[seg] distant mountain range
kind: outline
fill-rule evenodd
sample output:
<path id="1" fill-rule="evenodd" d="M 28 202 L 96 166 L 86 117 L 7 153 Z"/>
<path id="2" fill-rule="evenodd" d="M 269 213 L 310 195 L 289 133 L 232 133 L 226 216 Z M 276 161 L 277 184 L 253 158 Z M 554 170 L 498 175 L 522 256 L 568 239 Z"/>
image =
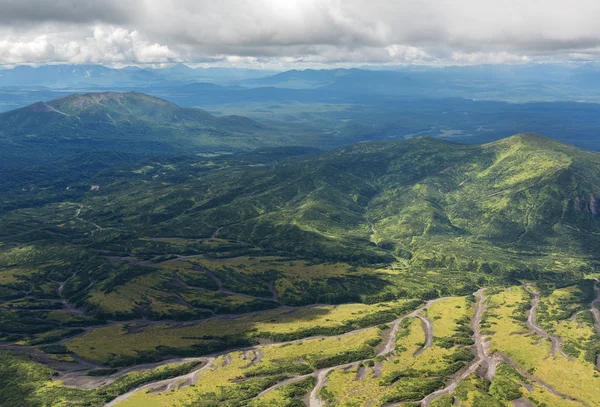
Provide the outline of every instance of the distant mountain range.
<path id="1" fill-rule="evenodd" d="M 303 146 L 327 149 L 363 141 L 404 139 L 423 135 L 470 143 L 488 142 L 502 138 L 518 129 L 541 133 L 576 146 L 599 151 L 600 105 L 567 102 L 513 104 L 502 102 L 476 102 L 463 99 L 398 99 L 349 97 L 354 102 L 345 104 L 330 94 L 328 103 L 318 104 L 318 96 L 328 93 L 317 89 L 302 89 L 292 90 L 274 87 L 250 89 L 203 83 L 175 86 L 156 91 L 162 98 L 135 92 L 105 92 L 67 95 L 45 102 L 35 102 L 25 107 L 0 114 L 0 167 L 20 167 L 70 158 L 77 154 L 93 151 L 150 155 L 197 154 L 247 151 L 262 147 Z M 225 112 L 214 115 L 202 109 L 179 106 L 196 106 L 225 107 Z M 297 101 L 287 100 L 289 91 L 296 95 Z M 243 115 L 226 115 L 241 110 Z"/>
<path id="2" fill-rule="evenodd" d="M 344 69 L 318 70 L 291 70 L 262 78 L 248 79 L 241 82 L 243 86 L 258 87 L 269 86 L 292 89 L 319 89 L 334 93 L 371 94 L 402 96 L 438 97 L 462 97 L 474 99 L 519 101 L 546 100 L 574 100 L 587 99 L 593 96 L 596 101 L 600 87 L 600 70 L 594 65 L 585 65 L 574 67 L 555 65 L 534 64 L 529 65 L 470 66 L 462 67 L 408 67 L 388 70 Z"/>
<path id="3" fill-rule="evenodd" d="M 167 68 L 155 69 L 132 67 L 116 69 L 98 65 L 50 65 L 37 67 L 19 66 L 9 69 L 0 69 L 0 87 L 46 87 L 54 89 L 130 89 L 134 87 L 167 87 L 196 82 L 206 82 L 250 88 L 261 87 L 274 87 L 292 90 L 307 89 L 325 90 L 331 94 L 357 94 L 432 97 L 464 97 L 474 99 L 522 101 L 539 100 L 600 100 L 600 70 L 595 64 L 585 64 L 576 67 L 546 64 L 469 66 L 463 67 L 396 67 L 392 69 L 355 69 L 291 70 L 279 73 L 271 70 L 232 68 L 192 68 L 182 63 Z"/>
<path id="4" fill-rule="evenodd" d="M 100 65 L 48 65 L 36 67 L 26 66 L 18 66 L 11 69 L 0 69 L 0 87 L 30 86 L 41 86 L 53 88 L 69 88 L 90 89 L 96 87 L 103 87 L 118 88 L 179 82 L 205 81 L 218 83 L 229 82 L 272 75 L 275 71 L 231 68 L 191 68 L 181 63 L 164 69 L 148 69 L 132 66 L 118 69 L 111 68 Z"/>

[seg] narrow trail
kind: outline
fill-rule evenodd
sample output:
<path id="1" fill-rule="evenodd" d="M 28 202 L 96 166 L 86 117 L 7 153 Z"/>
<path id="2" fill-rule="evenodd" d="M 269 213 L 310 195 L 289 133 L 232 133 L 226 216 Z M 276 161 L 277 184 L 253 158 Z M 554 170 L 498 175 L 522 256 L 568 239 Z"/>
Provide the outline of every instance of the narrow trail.
<path id="1" fill-rule="evenodd" d="M 272 302 L 277 304 L 281 304 L 278 294 L 274 287 L 274 282 L 269 283 L 268 288 L 272 295 L 271 297 L 260 297 L 234 291 L 224 288 L 223 282 L 214 273 L 207 269 L 199 266 L 196 266 L 191 269 L 203 272 L 216 284 L 217 290 L 210 290 L 203 287 L 193 286 L 183 281 L 176 273 L 174 277 L 174 283 L 180 287 L 206 293 L 220 293 L 229 295 L 233 295 L 254 300 Z M 147 260 L 140 260 L 136 258 L 128 256 L 102 256 L 110 261 L 125 261 L 130 264 L 146 267 L 152 267 L 156 268 L 165 263 L 178 260 L 182 260 L 204 256 L 202 255 L 192 255 L 188 256 L 172 255 L 176 257 L 170 260 L 154 263 L 153 259 Z M 176 297 L 180 304 L 195 309 L 208 311 L 214 314 L 215 312 L 206 308 L 196 307 L 190 304 L 186 301 L 178 294 L 171 291 L 164 291 L 165 293 Z"/>
<path id="2" fill-rule="evenodd" d="M 221 292 L 223 289 L 223 284 L 221 280 L 212 272 L 208 270 L 203 267 L 198 267 L 199 270 L 202 271 L 211 279 L 217 284 L 217 291 Z"/>
<path id="3" fill-rule="evenodd" d="M 173 359 L 161 362 L 162 364 L 171 363 L 181 363 L 194 360 L 199 361 L 206 360 L 208 364 L 196 371 L 188 374 L 157 382 L 149 383 L 131 390 L 106 405 L 105 407 L 110 407 L 114 406 L 118 403 L 127 399 L 139 391 L 146 390 L 159 390 L 166 389 L 191 377 L 193 380 L 185 382 L 191 384 L 196 382 L 200 374 L 211 366 L 218 356 L 225 356 L 232 352 L 243 351 L 241 352 L 255 351 L 256 358 L 250 363 L 255 364 L 262 360 L 263 355 L 260 349 L 265 347 L 289 344 L 300 343 L 305 341 L 323 338 L 328 338 L 325 336 L 315 336 L 292 341 L 267 344 L 238 349 L 233 349 L 205 357 L 181 359 Z M 334 369 L 343 368 L 347 368 L 355 366 L 362 361 L 354 361 L 356 362 L 347 363 L 318 370 L 310 374 L 292 377 L 269 388 L 264 390 L 256 397 L 263 396 L 280 387 L 286 384 L 296 382 L 308 377 L 313 376 L 317 378 L 317 383 L 311 392 L 309 400 L 309 407 L 319 407 L 324 406 L 318 397 L 318 392 L 326 383 L 327 374 Z M 428 301 L 426 304 L 411 312 L 398 318 L 392 322 L 392 333 L 384 343 L 381 350 L 377 354 L 377 356 L 382 356 L 391 352 L 395 349 L 396 335 L 399 329 L 399 325 L 402 320 L 406 318 L 415 317 L 425 309 L 438 302 L 453 298 L 451 297 L 445 297 Z M 339 338 L 346 336 L 351 335 L 373 328 L 371 327 L 366 327 L 335 336 Z M 119 375 L 125 374 L 119 371 Z"/>
<path id="4" fill-rule="evenodd" d="M 424 305 L 405 315 L 398 318 L 392 322 L 392 327 L 382 348 L 378 353 L 377 356 L 383 356 L 388 354 L 394 351 L 396 346 L 396 337 L 400 327 L 400 323 L 407 318 L 414 318 L 419 316 L 423 310 L 424 310 L 439 302 L 447 300 L 454 297 L 443 297 L 436 299 L 427 301 Z"/>
<path id="5" fill-rule="evenodd" d="M 171 294 L 177 300 L 178 304 L 179 304 L 188 308 L 191 309 L 198 311 L 206 312 L 213 315 L 216 315 L 215 311 L 212 310 L 207 308 L 199 307 L 195 306 L 184 299 L 180 294 L 170 290 L 169 294 Z"/>
<path id="6" fill-rule="evenodd" d="M 220 232 L 223 228 L 224 227 L 220 227 L 218 228 L 217 228 L 211 237 L 211 239 L 217 239 L 218 236 Z"/>
<path id="7" fill-rule="evenodd" d="M 318 396 L 319 390 L 326 385 L 327 374 L 335 369 L 353 367 L 362 361 L 354 361 L 356 362 L 347 363 L 318 370 L 310 374 L 292 377 L 274 385 L 269 388 L 264 390 L 256 397 L 263 396 L 280 387 L 286 384 L 298 381 L 310 376 L 317 377 L 317 383 L 311 392 L 309 400 L 309 407 L 320 407 L 324 406 Z M 285 342 L 280 342 L 254 346 L 238 349 L 232 349 L 206 357 L 181 359 L 173 359 L 160 363 L 181 363 L 185 361 L 196 360 L 211 360 L 207 365 L 211 365 L 220 356 L 228 355 L 229 353 L 241 351 L 243 352 L 254 351 L 257 358 L 250 363 L 255 364 L 262 360 L 263 355 L 260 349 L 268 346 L 272 346 L 299 343 L 309 340 L 328 338 L 327 336 L 314 336 L 306 338 Z M 438 302 L 447 300 L 453 297 L 444 297 L 432 300 L 411 312 L 398 318 L 391 323 L 392 327 L 387 339 L 379 352 L 377 352 L 377 356 L 382 356 L 387 354 L 393 352 L 396 346 L 396 337 L 402 320 L 406 318 L 414 318 L 425 309 Z M 131 390 L 127 393 L 120 396 L 104 407 L 111 407 L 122 401 L 127 399 L 139 391 L 144 390 L 160 390 L 176 383 L 180 383 L 188 378 L 191 374 L 195 374 L 195 380 L 197 380 L 198 375 L 209 367 L 205 365 L 203 368 L 189 374 L 158 382 L 149 383 Z M 358 333 L 373 328 L 371 327 L 366 327 L 335 336 L 339 338 L 350 335 L 354 335 Z"/>
<path id="8" fill-rule="evenodd" d="M 100 377 L 94 377 L 86 376 L 82 377 L 80 372 L 76 371 L 63 375 L 57 379 L 62 381 L 64 386 L 85 389 L 95 389 L 112 383 L 117 379 L 122 376 L 129 373 L 155 369 L 162 366 L 170 364 L 175 364 L 195 362 L 206 362 L 212 358 L 206 357 L 197 357 L 195 358 L 191 358 L 172 360 L 167 360 L 160 362 L 144 364 L 134 366 L 120 370 L 111 375 Z M 99 368 L 103 366 L 95 366 Z"/>
<path id="9" fill-rule="evenodd" d="M 255 354 L 255 358 L 252 360 L 251 365 L 252 366 L 253 366 L 259 363 L 264 358 L 264 354 L 263 353 L 260 349 L 256 349 L 254 352 Z"/>
<path id="10" fill-rule="evenodd" d="M 562 339 L 555 335 L 550 334 L 537 323 L 537 309 L 539 305 L 540 295 L 539 293 L 530 289 L 529 286 L 525 286 L 526 291 L 533 295 L 533 299 L 531 305 L 531 307 L 527 313 L 527 319 L 526 324 L 529 329 L 540 336 L 551 341 L 551 351 L 554 356 L 559 353 L 571 362 L 573 358 L 566 354 L 562 349 Z"/>
<path id="11" fill-rule="evenodd" d="M 197 266 L 193 269 L 204 272 L 210 279 L 214 281 L 218 288 L 214 291 L 209 290 L 199 287 L 190 286 L 179 278 L 178 279 L 178 284 L 184 284 L 186 288 L 188 288 L 203 292 L 217 292 L 230 295 L 234 295 L 242 297 L 249 299 L 279 303 L 279 298 L 277 293 L 274 288 L 274 282 L 270 282 L 268 287 L 270 292 L 272 293 L 272 297 L 260 297 L 234 291 L 224 288 L 224 285 L 222 281 L 216 274 L 209 270 L 203 267 Z"/>
<path id="12" fill-rule="evenodd" d="M 326 385 L 326 376 L 335 368 L 330 368 L 319 371 L 316 377 L 316 384 L 310 393 L 309 398 L 309 407 L 323 407 L 324 405 L 320 399 L 318 394 L 321 389 Z"/>
<path id="13" fill-rule="evenodd" d="M 581 310 L 574 313 L 569 317 L 569 321 L 572 322 L 576 321 L 577 317 L 581 314 Z"/>
<path id="14" fill-rule="evenodd" d="M 77 276 L 77 274 L 75 271 L 69 278 L 62 282 L 58 283 L 57 292 L 64 309 L 65 310 L 75 316 L 85 319 L 89 319 L 89 316 L 85 315 L 85 312 L 75 307 L 69 303 L 68 299 L 63 297 L 64 289 L 67 283 Z M 86 290 L 95 284 L 95 282 L 91 282 L 89 286 L 83 290 Z"/>
<path id="15" fill-rule="evenodd" d="M 401 321 L 407 318 L 418 318 L 421 312 L 436 303 L 453 298 L 451 297 L 444 297 L 428 301 L 427 303 L 411 312 L 398 318 L 392 322 L 392 326 L 390 331 L 387 335 L 387 338 L 384 342 L 384 344 L 379 352 L 377 352 L 376 356 L 384 356 L 390 354 L 395 350 L 397 337 Z M 346 363 L 341 365 L 325 368 L 317 371 L 312 374 L 317 378 L 317 383 L 311 392 L 309 398 L 309 407 L 323 407 L 324 405 L 317 395 L 320 389 L 326 385 L 326 378 L 330 371 L 337 369 L 353 367 L 364 361 L 356 361 L 351 363 Z M 431 326 L 431 335 L 433 332 Z"/>
<path id="16" fill-rule="evenodd" d="M 427 349 L 432 346 L 433 342 L 433 323 L 430 318 L 423 317 L 420 313 L 415 316 L 421 321 L 422 325 L 426 338 L 424 345 L 414 353 L 414 357 L 416 357 L 423 353 Z"/>
<path id="17" fill-rule="evenodd" d="M 231 362 L 231 358 L 230 353 L 228 353 L 224 355 L 224 360 L 222 366 L 222 367 L 226 367 L 230 365 L 232 361 Z"/>
<path id="18" fill-rule="evenodd" d="M 200 374 L 211 367 L 215 359 L 216 358 L 205 358 L 206 364 L 201 368 L 182 376 L 178 376 L 173 378 L 147 384 L 136 388 L 119 396 L 104 406 L 107 407 L 113 407 L 123 401 L 128 399 L 136 393 L 143 390 L 154 390 L 163 388 L 167 391 L 173 389 L 173 386 L 177 385 L 177 388 L 181 388 L 187 386 L 195 384 L 198 380 Z"/>
<path id="19" fill-rule="evenodd" d="M 503 355 L 499 355 L 501 361 L 510 365 L 521 375 L 527 379 L 535 383 L 544 388 L 554 395 L 564 399 L 572 401 L 577 402 L 587 407 L 591 407 L 588 403 L 564 393 L 558 391 L 551 386 L 532 375 L 524 369 L 516 364 L 513 360 Z"/>
<path id="20" fill-rule="evenodd" d="M 395 350 L 396 343 L 396 339 L 400 326 L 402 319 L 396 319 L 392 324 L 390 331 L 387 335 L 387 339 L 385 339 L 384 344 L 380 352 L 380 355 L 385 355 L 390 353 Z"/>
<path id="21" fill-rule="evenodd" d="M 445 387 L 427 396 L 419 402 L 421 407 L 427 407 L 440 396 L 452 393 L 460 382 L 479 369 L 484 369 L 486 378 L 490 379 L 494 377 L 496 365 L 501 362 L 508 363 L 517 369 L 523 376 L 545 388 L 552 393 L 565 399 L 575 401 L 588 406 L 585 402 L 557 391 L 550 386 L 524 371 L 511 360 L 499 354 L 489 355 L 488 344 L 480 331 L 480 326 L 485 310 L 485 289 L 480 289 L 474 294 L 477 300 L 475 313 L 472 322 L 474 346 L 476 350 L 476 357 L 459 373 L 448 382 Z M 162 391 L 170 390 L 195 383 L 202 372 L 214 366 L 213 362 L 220 356 L 224 356 L 236 351 L 255 352 L 256 357 L 250 364 L 257 364 L 263 354 L 258 349 L 268 346 L 298 343 L 319 337 L 312 337 L 293 341 L 254 346 L 242 349 L 233 349 L 207 357 L 187 359 L 187 361 L 194 360 L 206 361 L 206 365 L 199 369 L 186 375 L 148 384 L 138 387 L 108 403 L 105 407 L 112 407 L 132 396 L 139 391 L 148 390 Z M 297 382 L 311 376 L 316 377 L 316 383 L 308 397 L 308 407 L 322 407 L 326 405 L 319 397 L 319 392 L 327 383 L 327 376 L 333 370 L 357 367 L 361 360 L 320 369 L 310 374 L 291 377 L 272 386 L 260 392 L 254 399 L 264 396 L 284 385 Z M 425 349 L 433 336 L 433 326 L 429 320 L 420 314 L 425 309 L 437 302 L 452 298 L 451 296 L 430 301 L 413 311 L 398 318 L 390 323 L 390 330 L 377 356 L 383 356 L 391 353 L 395 350 L 396 338 L 402 319 L 414 317 L 419 318 L 426 333 Z M 535 299 L 540 297 L 535 295 L 528 317 L 529 323 L 536 327 L 535 313 L 538 303 Z M 338 336 L 351 335 L 372 327 L 368 327 L 346 333 Z M 179 363 L 185 359 L 175 359 L 170 361 L 165 361 L 160 363 Z M 600 291 L 597 297 L 592 306 L 600 303 Z M 402 403 L 391 403 L 385 406 L 398 406 Z M 531 329 L 537 333 L 537 329 Z"/>
<path id="22" fill-rule="evenodd" d="M 219 356 L 224 356 L 224 367 L 230 363 L 229 353 L 241 351 L 246 355 L 250 352 L 254 352 L 255 357 L 250 361 L 249 366 L 254 365 L 262 360 L 263 355 L 260 349 L 265 347 L 297 343 L 327 337 L 323 336 L 315 336 L 292 341 L 266 344 L 237 349 L 232 349 L 211 355 L 195 358 L 181 358 L 166 360 L 158 363 L 128 367 L 106 378 L 92 378 L 94 382 L 74 387 L 89 388 L 96 388 L 109 383 L 118 377 L 133 371 L 152 369 L 162 365 L 195 361 L 206 362 L 201 368 L 187 374 L 169 379 L 146 384 L 133 389 L 110 402 L 104 407 L 113 407 L 140 391 L 164 392 L 195 384 L 202 373 L 208 369 L 215 368 L 214 362 Z M 452 393 L 460 382 L 480 368 L 485 369 L 485 376 L 489 379 L 493 378 L 496 365 L 503 361 L 514 366 L 521 374 L 560 397 L 587 404 L 568 395 L 561 393 L 525 372 L 507 358 L 497 354 L 490 356 L 488 349 L 489 344 L 481 334 L 480 327 L 485 310 L 485 289 L 480 289 L 474 295 L 476 299 L 476 310 L 471 323 L 476 357 L 441 389 L 427 396 L 419 402 L 421 407 L 427 407 L 440 396 Z M 421 352 L 432 345 L 433 327 L 432 321 L 422 315 L 422 311 L 436 303 L 454 297 L 446 297 L 433 300 L 389 323 L 390 328 L 376 356 L 385 356 L 395 351 L 396 339 L 402 320 L 409 318 L 420 318 L 426 336 L 426 340 Z M 316 377 L 316 383 L 308 397 L 309 407 L 322 407 L 326 404 L 319 398 L 319 392 L 327 383 L 327 376 L 332 370 L 354 368 L 362 361 L 356 361 L 317 370 L 312 373 L 288 378 L 260 392 L 254 399 L 264 396 L 284 385 L 297 382 L 311 376 Z M 527 319 L 536 327 L 535 314 L 538 302 L 535 297 Z M 366 327 L 339 335 L 337 337 L 352 335 L 373 327 Z M 600 302 L 600 289 L 597 288 L 598 296 L 593 302 L 594 306 Z M 141 321 L 148 324 L 165 323 L 165 321 Z M 387 406 L 401 405 L 399 403 L 392 403 Z M 0 349 L 11 347 L 0 345 Z M 114 323 L 123 323 L 122 320 Z"/>
<path id="23" fill-rule="evenodd" d="M 69 281 L 77 276 L 77 273 L 73 273 L 68 279 L 63 282 L 60 283 L 57 289 L 58 296 L 61 297 L 64 290 L 65 286 Z"/>
<path id="24" fill-rule="evenodd" d="M 266 389 L 261 392 L 256 396 L 252 400 L 257 399 L 266 395 L 272 391 L 277 389 L 285 385 L 295 383 L 305 379 L 309 377 L 313 376 L 313 374 L 306 374 L 308 375 L 297 376 L 284 380 L 271 387 Z"/>
<path id="25" fill-rule="evenodd" d="M 366 367 L 363 365 L 361 365 L 357 371 L 356 377 L 355 379 L 356 381 L 360 381 L 364 379 L 366 376 L 368 372 Z"/>
<path id="26" fill-rule="evenodd" d="M 480 332 L 480 326 L 483 315 L 485 311 L 485 289 L 480 289 L 474 294 L 477 300 L 476 311 L 472 321 L 472 329 L 474 333 L 472 337 L 475 343 L 477 354 L 474 360 L 470 362 L 462 372 L 450 380 L 450 382 L 443 388 L 427 396 L 419 402 L 422 407 L 427 407 L 435 400 L 443 395 L 450 394 L 454 391 L 459 383 L 473 373 L 483 364 L 487 362 L 486 353 L 484 347 L 484 339 Z M 397 405 L 401 404 L 393 404 Z"/>
<path id="27" fill-rule="evenodd" d="M 81 212 L 83 208 L 83 205 L 81 204 L 76 204 L 80 207 L 76 210 L 75 217 L 74 215 L 75 219 L 81 222 L 89 224 L 95 227 L 95 229 L 96 230 L 92 231 L 92 234 L 96 231 L 104 229 L 102 227 L 92 222 L 87 220 L 80 217 Z"/>
<path id="28" fill-rule="evenodd" d="M 369 226 L 371 232 L 370 237 L 370 241 L 376 244 L 377 246 L 377 242 L 375 238 L 376 234 L 376 230 L 374 225 L 370 220 L 368 216 L 368 214 L 366 214 L 365 217 Z"/>
<path id="29" fill-rule="evenodd" d="M 68 377 L 71 375 L 82 376 L 89 371 L 103 366 L 83 359 L 78 357 L 74 357 L 75 361 L 66 363 L 54 360 L 51 355 L 43 352 L 34 346 L 6 345 L 0 345 L 0 351 L 9 351 L 26 355 L 35 361 L 41 363 L 54 369 L 62 368 L 64 377 Z"/>
<path id="30" fill-rule="evenodd" d="M 600 303 L 600 291 L 599 284 L 600 282 L 597 278 L 594 285 L 594 289 L 596 293 L 596 298 L 592 301 L 591 305 L 590 310 L 593 315 L 594 321 L 594 326 L 598 335 L 600 335 L 600 312 L 598 306 Z M 600 356 L 598 356 L 596 362 L 596 370 L 600 371 Z"/>
<path id="31" fill-rule="evenodd" d="M 322 407 L 327 406 L 320 399 L 318 395 L 319 391 L 327 384 L 327 375 L 333 370 L 339 368 L 345 368 L 350 367 L 354 365 L 354 363 L 349 363 L 351 364 L 346 364 L 332 367 L 320 370 L 316 375 L 316 384 L 310 393 L 309 398 L 309 407 Z"/>
<path id="32" fill-rule="evenodd" d="M 268 283 L 268 289 L 271 293 L 271 297 L 261 297 L 238 292 L 225 288 L 221 279 L 213 272 L 203 267 L 197 265 L 191 268 L 204 273 L 217 285 L 217 290 L 210 290 L 202 287 L 192 286 L 184 282 L 179 276 L 175 275 L 175 283 L 180 286 L 186 288 L 201 292 L 212 293 L 216 292 L 225 294 L 238 296 L 250 299 L 262 301 L 272 302 L 280 304 L 279 296 L 274 286 L 274 281 Z M 185 256 L 174 254 L 157 256 L 149 260 L 141 260 L 131 256 L 102 256 L 110 261 L 124 261 L 130 264 L 146 267 L 150 267 L 157 268 L 164 264 L 169 262 L 196 258 L 205 256 L 202 254 Z M 155 262 L 156 259 L 165 256 L 173 256 L 174 258 L 165 261 Z M 226 260 L 237 259 L 235 258 L 227 258 Z"/>
<path id="33" fill-rule="evenodd" d="M 596 282 L 594 285 L 594 289 L 596 293 L 596 298 L 592 301 L 590 311 L 592 312 L 594 319 L 594 326 L 598 334 L 600 334 L 600 312 L 598 308 L 598 306 L 600 303 L 600 290 L 599 285 L 600 281 L 596 278 Z"/>
<path id="34" fill-rule="evenodd" d="M 279 295 L 276 289 L 275 288 L 275 281 L 270 281 L 268 285 L 268 288 L 271 293 L 272 293 L 272 297 L 271 299 L 272 301 L 279 302 Z"/>

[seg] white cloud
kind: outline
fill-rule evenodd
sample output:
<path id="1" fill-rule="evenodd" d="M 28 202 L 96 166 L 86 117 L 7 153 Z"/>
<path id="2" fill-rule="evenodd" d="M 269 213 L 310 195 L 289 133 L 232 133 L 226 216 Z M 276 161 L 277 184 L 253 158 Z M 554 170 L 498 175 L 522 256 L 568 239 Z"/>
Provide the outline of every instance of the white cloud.
<path id="1" fill-rule="evenodd" d="M 11 65 L 26 63 L 38 64 L 55 62 L 70 63 L 78 63 L 137 64 L 172 62 L 178 60 L 177 54 L 170 50 L 168 46 L 148 41 L 138 31 L 130 31 L 125 28 L 99 25 L 94 28 L 91 35 L 71 40 L 68 36 L 60 35 L 55 36 L 43 35 L 28 39 L 12 36 L 0 41 L 0 62 Z"/>
<path id="2" fill-rule="evenodd" d="M 92 37 L 87 38 L 82 52 L 75 57 L 74 61 L 83 59 L 83 62 L 99 62 L 103 60 L 113 63 L 158 63 L 176 59 L 176 54 L 170 50 L 168 46 L 150 42 L 146 40 L 136 31 L 132 31 L 119 27 L 96 26 Z"/>
<path id="3" fill-rule="evenodd" d="M 498 64 L 510 64 L 527 63 L 532 61 L 532 59 L 525 55 L 518 55 L 505 52 L 475 52 L 467 53 L 459 51 L 452 53 L 452 60 L 460 65 Z"/>
<path id="4" fill-rule="evenodd" d="M 0 57 L 2 61 L 9 64 L 26 62 L 30 61 L 41 62 L 52 62 L 56 57 L 54 44 L 51 43 L 46 35 L 42 35 L 30 40 L 24 40 L 17 38 L 6 38 L 0 41 Z"/>
<path id="5" fill-rule="evenodd" d="M 540 60 L 568 60 L 571 56 L 597 58 L 600 41 L 600 3 L 596 0 L 422 0 L 130 0 L 97 0 L 90 2 L 75 0 L 0 0 L 0 63 L 79 62 L 98 62 L 110 64 L 143 63 L 164 63 L 178 60 L 195 63 L 218 61 L 230 64 L 330 64 L 395 63 L 438 64 L 516 63 Z"/>
<path id="6" fill-rule="evenodd" d="M 393 44 L 385 47 L 392 61 L 404 63 L 431 63 L 436 62 L 437 58 L 433 57 L 421 48 L 399 44 Z"/>

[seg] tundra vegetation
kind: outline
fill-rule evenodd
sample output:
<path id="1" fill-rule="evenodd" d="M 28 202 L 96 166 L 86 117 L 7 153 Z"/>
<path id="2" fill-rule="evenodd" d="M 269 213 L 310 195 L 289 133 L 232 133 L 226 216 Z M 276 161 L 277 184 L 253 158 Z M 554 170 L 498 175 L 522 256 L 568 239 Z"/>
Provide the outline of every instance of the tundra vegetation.
<path id="1" fill-rule="evenodd" d="M 369 142 L 323 152 L 297 147 L 268 148 L 241 154 L 178 155 L 178 148 L 163 156 L 106 154 L 106 159 L 64 161 L 61 171 L 70 175 L 41 178 L 14 177 L 0 184 L 3 195 L 0 216 L 0 406 L 293 406 L 502 406 L 519 405 L 554 406 L 600 406 L 598 359 L 600 353 L 596 282 L 600 244 L 600 156 L 533 134 L 522 134 L 484 145 L 462 145 L 424 137 L 396 142 Z M 195 110 L 184 112 L 192 122 L 202 115 L 204 126 L 229 126 L 223 137 L 240 137 L 240 118 L 217 119 Z M 79 109 L 102 109 L 89 97 L 65 100 L 48 105 L 77 117 Z M 172 128 L 152 132 L 157 139 L 168 133 L 184 144 L 194 142 Z M 53 116 L 53 122 L 78 127 L 77 123 Z M 54 140 L 57 134 L 38 133 L 36 137 Z M 40 118 L 54 110 L 41 106 Z"/>

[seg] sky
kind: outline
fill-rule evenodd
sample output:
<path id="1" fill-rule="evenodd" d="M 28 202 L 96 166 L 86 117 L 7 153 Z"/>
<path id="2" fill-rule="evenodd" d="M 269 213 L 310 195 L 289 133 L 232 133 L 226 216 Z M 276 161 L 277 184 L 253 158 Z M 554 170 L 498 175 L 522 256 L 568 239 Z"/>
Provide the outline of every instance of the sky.
<path id="1" fill-rule="evenodd" d="M 600 57 L 600 1 L 595 0 L 265 0 L 0 0 L 0 65 L 68 63 L 81 64 L 104 64 L 110 66 L 141 65 L 159 66 L 179 62 L 202 66 L 232 66 L 266 68 L 297 68 L 321 66 L 396 65 L 462 65 L 597 61 Z"/>

